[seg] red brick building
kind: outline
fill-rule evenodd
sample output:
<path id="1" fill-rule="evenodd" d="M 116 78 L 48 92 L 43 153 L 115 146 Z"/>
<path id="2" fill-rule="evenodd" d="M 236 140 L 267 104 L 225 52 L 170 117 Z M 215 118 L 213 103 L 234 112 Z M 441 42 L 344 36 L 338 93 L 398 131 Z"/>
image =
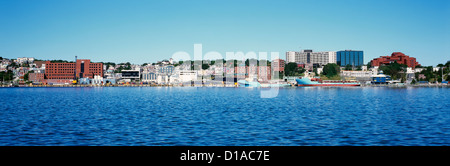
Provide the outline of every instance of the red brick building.
<path id="1" fill-rule="evenodd" d="M 371 61 L 371 65 L 374 66 L 379 66 L 383 64 L 385 65 L 387 64 L 394 63 L 395 61 L 400 64 L 404 64 L 408 66 L 408 67 L 412 67 L 414 70 L 415 66 L 421 65 L 417 62 L 416 63 L 416 58 L 410 57 L 400 52 L 395 52 L 390 55 L 392 56 L 382 56 L 378 58 L 376 58 Z"/>
<path id="2" fill-rule="evenodd" d="M 44 73 L 29 73 L 28 80 L 34 82 L 43 82 L 44 80 Z"/>
<path id="3" fill-rule="evenodd" d="M 269 66 L 237 66 L 234 71 L 238 79 L 242 79 L 249 78 L 249 76 L 257 76 L 257 79 L 261 80 L 262 82 L 266 82 L 270 80 L 271 78 L 271 67 Z"/>
<path id="4" fill-rule="evenodd" d="M 277 59 L 273 60 L 271 64 L 273 71 L 277 71 L 279 72 L 284 71 L 285 65 L 285 61 L 281 59 Z"/>
<path id="5" fill-rule="evenodd" d="M 74 63 L 53 63 L 49 61 L 46 61 L 45 74 L 48 80 L 49 79 L 65 79 L 84 78 L 92 78 L 95 76 L 93 75 L 98 75 L 103 76 L 103 64 L 101 63 L 91 63 L 90 60 L 86 59 L 79 59 Z"/>

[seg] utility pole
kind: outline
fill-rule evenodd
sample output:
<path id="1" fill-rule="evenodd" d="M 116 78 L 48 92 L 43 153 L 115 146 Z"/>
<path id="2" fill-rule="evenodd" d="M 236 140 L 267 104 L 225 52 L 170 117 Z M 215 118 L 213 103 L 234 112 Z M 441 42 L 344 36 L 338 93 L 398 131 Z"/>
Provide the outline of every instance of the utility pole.
<path id="1" fill-rule="evenodd" d="M 77 55 L 76 57 L 75 55 L 75 62 L 74 75 L 74 80 L 77 80 L 76 75 L 77 75 L 76 70 L 76 69 Z"/>

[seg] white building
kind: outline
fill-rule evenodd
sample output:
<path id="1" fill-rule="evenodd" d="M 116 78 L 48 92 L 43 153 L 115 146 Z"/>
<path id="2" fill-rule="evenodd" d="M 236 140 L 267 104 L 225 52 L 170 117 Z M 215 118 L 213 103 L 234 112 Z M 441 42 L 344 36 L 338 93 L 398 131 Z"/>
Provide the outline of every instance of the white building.
<path id="1" fill-rule="evenodd" d="M 423 71 L 424 70 L 426 69 L 424 68 L 415 68 L 414 71 L 414 73 L 419 73 Z"/>
<path id="2" fill-rule="evenodd" d="M 293 51 L 289 51 L 287 52 L 286 53 L 286 63 L 292 62 L 295 63 L 296 61 L 296 53 L 298 52 Z"/>
<path id="3" fill-rule="evenodd" d="M 436 72 L 440 70 L 442 68 L 440 67 L 433 67 L 433 72 Z"/>
<path id="4" fill-rule="evenodd" d="M 168 84 L 169 82 L 169 76 L 167 75 L 158 75 L 156 78 L 156 83 L 159 84 Z"/>
<path id="5" fill-rule="evenodd" d="M 92 80 L 92 84 L 99 85 L 103 85 L 104 84 L 103 80 L 104 81 L 102 76 L 98 75 L 94 75 L 94 78 Z"/>
<path id="6" fill-rule="evenodd" d="M 315 52 L 311 51 L 313 50 L 303 50 L 300 52 L 294 52 L 292 51 L 286 52 L 286 63 L 293 62 L 297 63 L 312 64 L 316 64 L 325 65 L 329 63 L 336 63 L 336 53 L 335 51 Z"/>
<path id="7" fill-rule="evenodd" d="M 155 72 L 151 72 L 147 70 L 143 70 L 145 71 L 142 74 L 142 82 L 156 82 L 157 78 L 157 74 Z"/>
<path id="8" fill-rule="evenodd" d="M 193 70 L 187 70 L 183 71 L 180 71 L 178 75 L 178 78 L 180 82 L 184 82 L 197 81 L 198 73 L 197 71 Z"/>
<path id="9" fill-rule="evenodd" d="M 369 70 L 354 71 L 346 70 L 341 70 L 341 77 L 350 77 L 365 78 L 369 78 L 374 76 L 378 74 L 378 68 L 372 68 Z"/>
<path id="10" fill-rule="evenodd" d="M 21 64 L 25 63 L 29 64 L 33 63 L 35 59 L 31 57 L 21 57 L 23 58 L 18 58 L 15 60 L 16 62 L 17 63 L 21 65 Z"/>
<path id="11" fill-rule="evenodd" d="M 414 69 L 413 71 L 412 67 L 407 67 L 407 72 L 405 73 L 411 74 L 409 73 L 414 73 Z"/>

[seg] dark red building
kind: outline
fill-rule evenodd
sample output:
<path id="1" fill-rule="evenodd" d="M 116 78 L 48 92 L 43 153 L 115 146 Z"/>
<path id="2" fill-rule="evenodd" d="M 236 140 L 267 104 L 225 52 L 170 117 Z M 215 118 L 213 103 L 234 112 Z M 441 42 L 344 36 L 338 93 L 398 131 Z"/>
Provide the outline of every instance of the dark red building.
<path id="1" fill-rule="evenodd" d="M 414 70 L 415 66 L 421 65 L 417 62 L 416 63 L 416 58 L 410 57 L 400 52 L 395 52 L 390 55 L 392 56 L 382 56 L 378 58 L 376 58 L 371 61 L 371 65 L 374 66 L 379 66 L 383 64 L 385 65 L 396 62 L 400 64 L 404 64 L 408 66 L 408 67 L 412 67 Z"/>
<path id="2" fill-rule="evenodd" d="M 53 63 L 49 61 L 46 61 L 45 66 L 46 64 L 45 71 L 45 75 L 47 79 L 64 79 L 85 78 L 92 78 L 95 76 L 93 75 L 98 75 L 103 76 L 103 64 L 101 63 L 91 63 L 90 60 L 86 59 L 79 59 L 74 63 Z"/>

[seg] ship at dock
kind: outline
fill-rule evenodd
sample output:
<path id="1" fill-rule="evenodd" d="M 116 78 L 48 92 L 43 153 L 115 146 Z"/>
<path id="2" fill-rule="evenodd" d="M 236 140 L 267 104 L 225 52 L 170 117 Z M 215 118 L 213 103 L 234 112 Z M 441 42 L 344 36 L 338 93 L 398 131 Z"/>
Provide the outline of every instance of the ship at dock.
<path id="1" fill-rule="evenodd" d="M 296 79 L 297 85 L 298 86 L 358 86 L 362 85 L 358 81 L 354 80 L 347 81 L 343 80 L 323 80 L 319 78 L 301 77 L 300 77 Z"/>
<path id="2" fill-rule="evenodd" d="M 270 81 L 266 83 L 262 83 L 258 82 L 256 78 L 250 79 L 249 77 L 248 79 L 240 80 L 237 81 L 237 85 L 240 87 L 250 87 L 265 88 L 269 88 L 284 87 L 288 87 L 292 85 L 285 82 L 274 81 L 272 82 Z"/>

